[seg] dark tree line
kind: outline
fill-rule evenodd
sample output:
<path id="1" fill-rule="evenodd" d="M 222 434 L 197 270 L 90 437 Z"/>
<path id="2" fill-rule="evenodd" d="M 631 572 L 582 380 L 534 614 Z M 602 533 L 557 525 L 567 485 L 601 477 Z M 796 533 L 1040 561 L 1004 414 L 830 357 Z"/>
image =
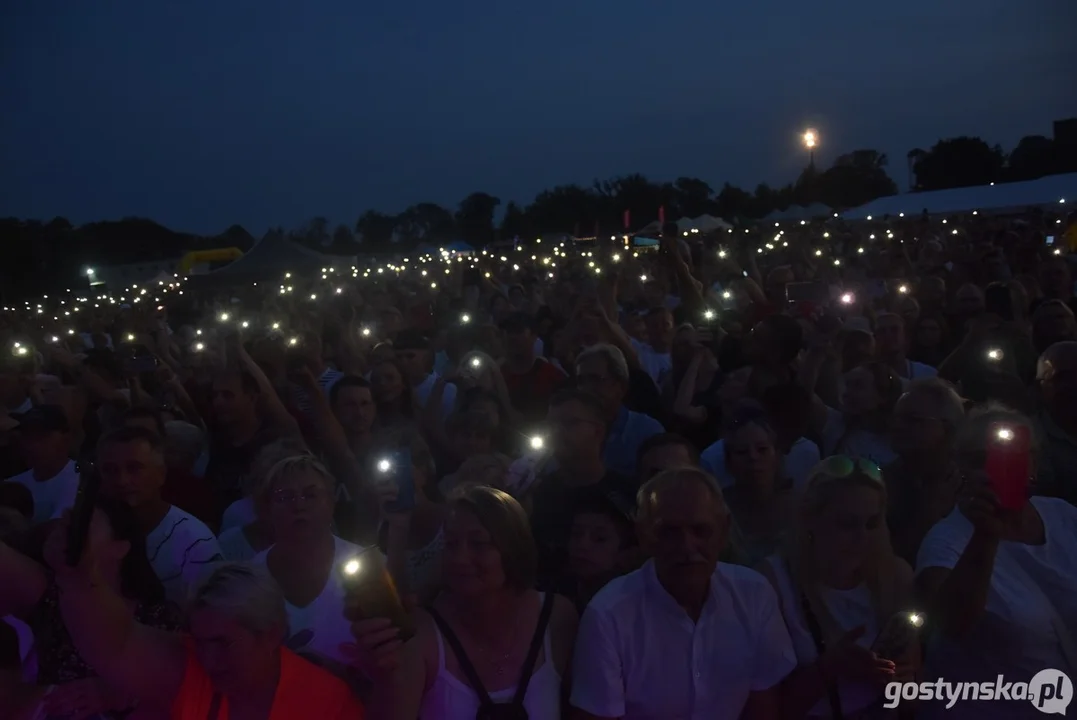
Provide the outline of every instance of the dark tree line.
<path id="1" fill-rule="evenodd" d="M 279 230 L 298 242 L 324 252 L 351 255 L 361 252 L 405 251 L 421 243 L 440 244 L 459 239 L 479 247 L 495 240 L 565 231 L 583 236 L 623 233 L 626 214 L 632 231 L 658 219 L 662 207 L 668 220 L 709 214 L 736 223 L 750 222 L 793 205 L 820 203 L 839 210 L 858 206 L 878 197 L 896 193 L 899 188 L 887 173 L 888 157 L 874 150 L 858 150 L 838 157 L 829 168 L 805 167 L 796 181 L 777 188 L 762 183 L 750 191 L 727 183 L 716 189 L 700 178 L 685 177 L 662 183 L 636 173 L 593 183 L 588 187 L 576 184 L 560 185 L 540 192 L 529 205 L 507 202 L 485 192 L 471 192 L 453 209 L 429 202 L 417 203 L 396 214 L 369 209 L 354 222 L 333 225 L 326 217 L 315 217 L 297 230 Z M 197 236 L 174 232 L 148 219 L 133 218 L 74 227 L 60 216 L 48 222 L 0 218 L 0 278 L 6 299 L 38 294 L 78 282 L 80 270 L 88 264 L 118 264 L 177 258 L 192 250 L 225 247 L 249 248 L 255 239 L 237 225 L 216 236 Z M 928 150 L 914 149 L 907 154 L 907 182 L 914 192 L 1029 179 L 1077 170 L 1077 151 L 1044 136 L 1027 136 L 1008 154 L 978 138 L 962 137 L 941 140 Z"/>

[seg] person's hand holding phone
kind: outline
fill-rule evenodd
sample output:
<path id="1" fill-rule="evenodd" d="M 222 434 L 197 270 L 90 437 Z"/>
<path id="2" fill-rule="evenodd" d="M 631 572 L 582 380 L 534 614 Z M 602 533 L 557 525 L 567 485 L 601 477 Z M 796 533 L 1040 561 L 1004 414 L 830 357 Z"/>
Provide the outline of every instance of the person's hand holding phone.
<path id="1" fill-rule="evenodd" d="M 995 539 L 1001 539 L 1008 535 L 1012 520 L 1006 516 L 997 496 L 990 487 L 986 474 L 981 471 L 967 475 L 959 502 L 959 509 L 972 524 L 976 532 Z"/>
<path id="2" fill-rule="evenodd" d="M 391 675 L 400 666 L 402 649 L 404 644 L 400 637 L 400 629 L 395 626 L 389 618 L 370 618 L 352 622 L 351 631 L 356 643 L 343 643 L 339 646 L 343 654 L 349 658 L 350 664 L 357 668 L 368 678 L 375 681 L 383 680 Z"/>
<path id="3" fill-rule="evenodd" d="M 80 561 L 74 567 L 68 563 L 68 544 L 73 511 L 65 511 L 61 519 L 55 522 L 43 545 L 42 556 L 54 573 L 58 583 L 62 586 L 67 583 L 82 583 L 90 585 L 95 584 L 99 578 L 96 560 L 92 547 L 87 543 L 83 548 Z"/>
<path id="4" fill-rule="evenodd" d="M 896 666 L 894 662 L 880 657 L 870 649 L 856 642 L 864 635 L 866 630 L 864 626 L 859 626 L 846 632 L 830 645 L 820 659 L 824 674 L 830 677 L 839 677 L 855 681 L 884 685 L 894 679 Z"/>

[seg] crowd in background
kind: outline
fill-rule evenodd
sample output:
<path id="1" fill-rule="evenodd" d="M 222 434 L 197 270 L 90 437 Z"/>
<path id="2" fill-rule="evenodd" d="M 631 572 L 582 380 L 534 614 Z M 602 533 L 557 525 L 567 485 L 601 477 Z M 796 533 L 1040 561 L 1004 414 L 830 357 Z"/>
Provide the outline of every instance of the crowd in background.
<path id="1" fill-rule="evenodd" d="M 224 288 L 194 281 L 43 300 L 0 317 L 0 472 L 0 700 L 4 718 L 279 718 L 668 720 L 710 718 L 1038 717 L 1028 701 L 890 702 L 889 682 L 1028 680 L 1043 668 L 1077 675 L 1077 301 L 1073 272 L 1077 225 L 1064 216 L 1030 214 L 784 224 L 698 236 L 666 226 L 656 252 L 626 247 L 620 239 L 591 246 L 529 242 L 467 256 L 445 253 L 266 279 Z M 370 556 L 384 563 L 409 613 L 410 623 L 348 613 L 347 563 Z M 992 436 L 1001 427 L 1028 442 L 1019 498 L 1001 498 L 990 480 Z M 67 525 L 80 481 L 91 473 L 101 482 L 81 564 L 66 563 Z M 879 637 L 895 616 L 924 620 L 899 651 Z"/>

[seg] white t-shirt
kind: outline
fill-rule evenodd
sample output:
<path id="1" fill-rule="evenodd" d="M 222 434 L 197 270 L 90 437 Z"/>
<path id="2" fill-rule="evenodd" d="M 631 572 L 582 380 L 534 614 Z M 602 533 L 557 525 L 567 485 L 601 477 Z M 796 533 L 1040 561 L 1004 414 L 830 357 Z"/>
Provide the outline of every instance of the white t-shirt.
<path id="1" fill-rule="evenodd" d="M 222 533 L 226 530 L 246 525 L 255 520 L 256 516 L 253 499 L 247 496 L 237 500 L 232 503 L 224 510 L 220 526 Z"/>
<path id="2" fill-rule="evenodd" d="M 772 689 L 798 664 L 773 588 L 763 576 L 747 567 L 719 564 L 712 576 L 710 592 L 699 621 L 694 623 L 658 581 L 653 561 L 649 561 L 640 569 L 614 580 L 596 595 L 584 612 L 576 639 L 571 705 L 597 716 L 639 720 L 731 720 L 739 718 L 750 692 Z"/>
<path id="3" fill-rule="evenodd" d="M 146 551 L 152 567 L 164 586 L 168 599 L 181 605 L 186 601 L 190 588 L 211 568 L 211 564 L 223 559 L 216 537 L 203 522 L 175 506 L 171 506 L 168 512 L 156 528 L 146 535 Z"/>
<path id="4" fill-rule="evenodd" d="M 967 635 L 960 642 L 939 634 L 928 649 L 924 680 L 929 682 L 941 677 L 950 682 L 984 682 L 1003 674 L 1008 682 L 1028 682 L 1038 671 L 1052 667 L 1077 678 L 1077 668 L 1068 664 L 1059 639 L 1060 633 L 1051 620 L 1050 604 L 1071 634 L 1077 626 L 1077 509 L 1060 499 L 1036 496 L 1030 499 L 1043 521 L 1047 543 L 1037 546 L 1007 541 L 1000 542 L 989 587 L 985 611 Z M 917 572 L 934 567 L 954 569 L 973 533 L 973 525 L 957 508 L 930 530 L 920 547 L 917 559 Z M 1044 716 L 1028 702 L 993 702 L 964 700 L 948 711 L 940 704 L 930 703 L 919 709 L 917 717 L 978 718 L 1035 718 Z"/>
<path id="5" fill-rule="evenodd" d="M 820 461 L 819 447 L 812 441 L 802 437 L 793 444 L 783 461 L 783 477 L 792 480 L 794 489 L 800 491 L 806 485 L 811 472 Z M 723 490 L 733 486 L 735 481 L 726 466 L 723 440 L 719 440 L 706 448 L 701 455 L 701 466 L 715 477 Z"/>
<path id="6" fill-rule="evenodd" d="M 847 430 L 845 419 L 841 412 L 832 408 L 827 408 L 827 415 L 823 433 L 824 448 L 826 455 L 843 454 L 869 459 L 881 467 L 888 465 L 897 459 L 896 453 L 892 450 L 889 440 L 885 435 L 861 429 Z"/>
<path id="7" fill-rule="evenodd" d="M 232 527 L 222 532 L 217 539 L 222 555 L 226 560 L 244 562 L 252 559 L 258 554 L 251 546 L 241 525 Z"/>
<path id="8" fill-rule="evenodd" d="M 632 344 L 637 353 L 641 367 L 657 384 L 661 383 L 664 376 L 672 370 L 672 361 L 670 352 L 660 353 L 656 351 L 648 344 L 632 339 Z"/>
<path id="9" fill-rule="evenodd" d="M 54 477 L 43 481 L 35 480 L 32 470 L 10 478 L 6 481 L 20 483 L 29 489 L 33 497 L 34 505 L 33 524 L 39 524 L 61 516 L 63 512 L 73 506 L 78 489 L 79 477 L 75 470 L 75 461 L 69 461 Z"/>
<path id="10" fill-rule="evenodd" d="M 312 655 L 337 663 L 348 664 L 350 658 L 339 651 L 341 643 L 354 643 L 349 621 L 344 616 L 345 591 L 337 570 L 348 560 L 361 553 L 364 548 L 334 536 L 335 546 L 333 568 L 321 593 L 305 607 L 299 607 L 286 602 L 289 625 L 289 638 L 285 643 L 288 648 L 298 653 Z M 251 563 L 264 567 L 270 548 L 254 556 Z"/>

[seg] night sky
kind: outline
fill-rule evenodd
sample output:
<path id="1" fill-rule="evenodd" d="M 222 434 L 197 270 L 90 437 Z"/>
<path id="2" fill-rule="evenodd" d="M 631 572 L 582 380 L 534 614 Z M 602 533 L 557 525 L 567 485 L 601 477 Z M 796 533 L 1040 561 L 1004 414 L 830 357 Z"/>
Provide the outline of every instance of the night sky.
<path id="1" fill-rule="evenodd" d="M 688 175 L 746 186 L 791 182 L 807 160 L 797 134 L 810 125 L 821 133 L 820 162 L 856 148 L 876 148 L 890 154 L 891 176 L 906 187 L 906 150 L 958 134 L 978 135 L 1009 150 L 1023 134 L 1051 134 L 1051 120 L 1077 115 L 1077 4 L 1072 0 L 939 0 L 802 2 L 687 0 L 551 0 L 535 3 L 484 0 L 376 2 L 334 0 L 94 1 L 6 0 L 0 12 L 0 216 L 48 218 L 61 214 L 76 223 L 138 214 L 189 232 L 218 232 L 236 222 L 259 234 L 271 225 L 295 226 L 315 215 L 350 224 L 368 207 L 395 213 L 420 200 L 450 205 L 475 189 L 526 204 L 541 188 L 637 171 L 662 180 Z"/>

